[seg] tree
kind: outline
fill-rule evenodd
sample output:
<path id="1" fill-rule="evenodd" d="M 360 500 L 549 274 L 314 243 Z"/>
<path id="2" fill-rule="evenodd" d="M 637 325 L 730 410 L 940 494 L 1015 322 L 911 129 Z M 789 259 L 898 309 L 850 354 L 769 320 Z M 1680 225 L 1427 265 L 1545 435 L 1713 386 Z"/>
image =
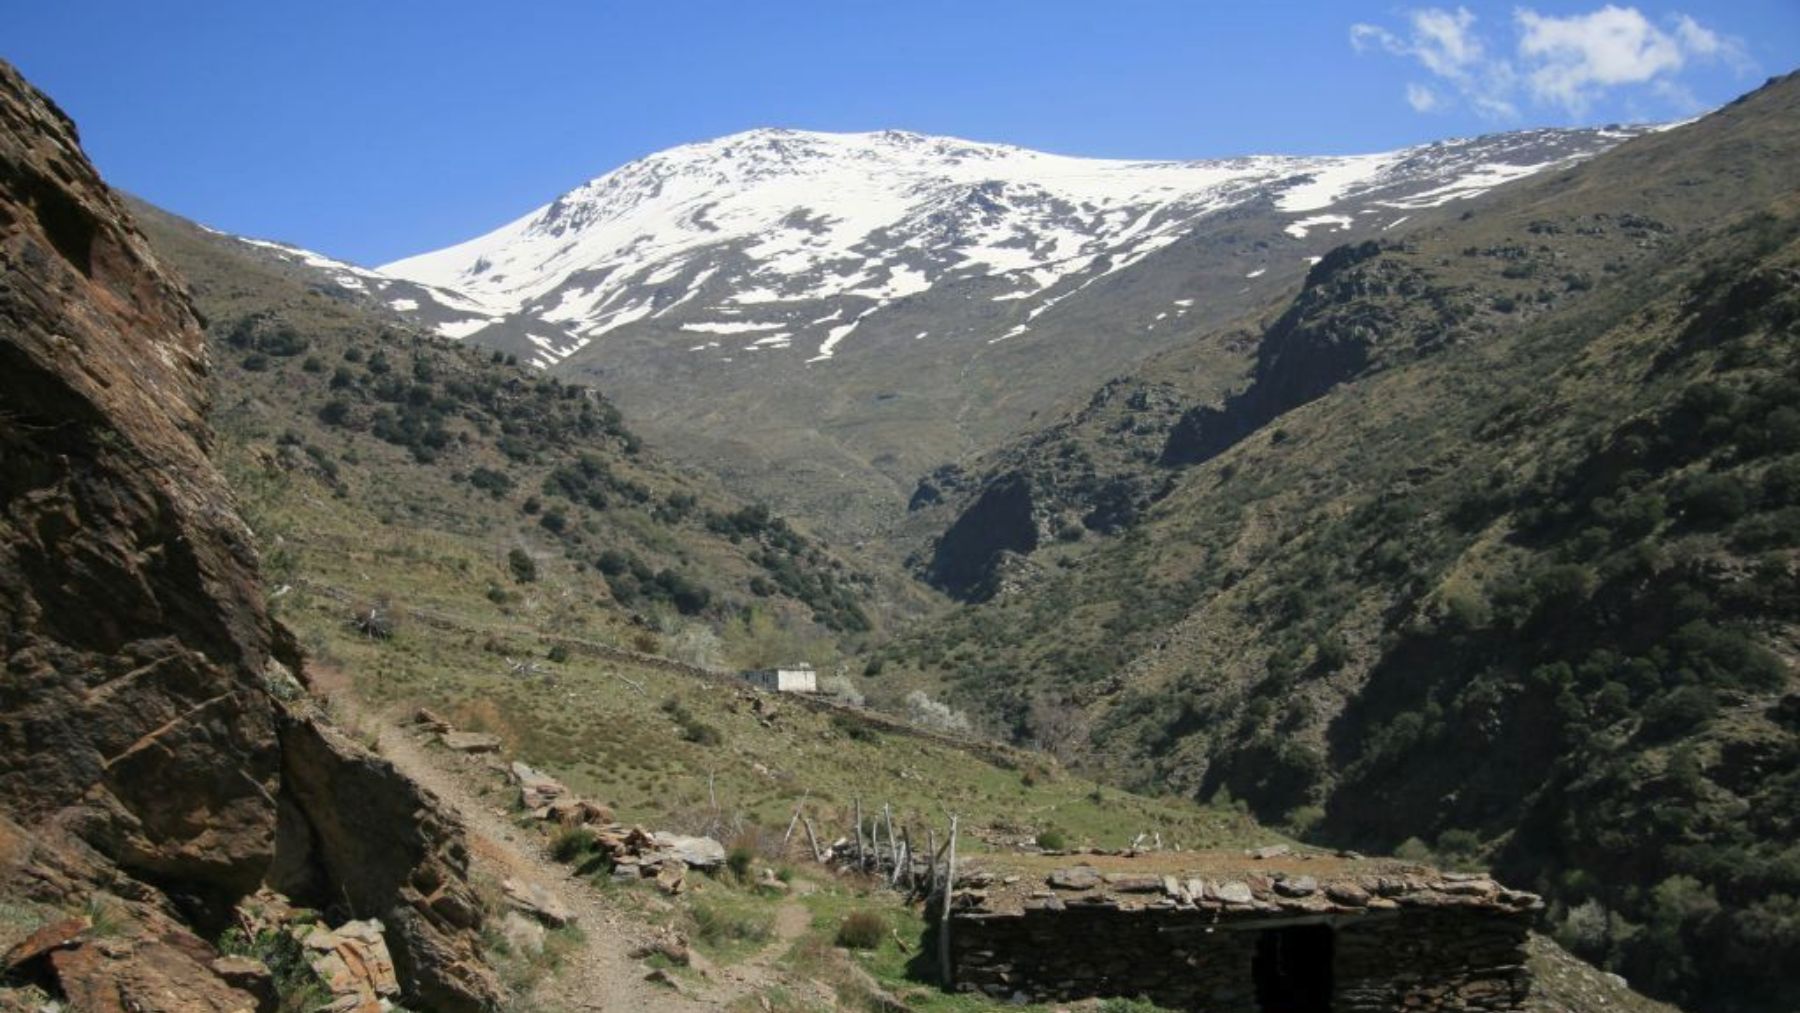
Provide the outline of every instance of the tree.
<path id="1" fill-rule="evenodd" d="M 531 582 L 537 579 L 537 567 L 535 561 L 528 552 L 521 548 L 513 548 L 508 554 L 507 560 L 509 568 L 516 582 L 523 583 Z"/>

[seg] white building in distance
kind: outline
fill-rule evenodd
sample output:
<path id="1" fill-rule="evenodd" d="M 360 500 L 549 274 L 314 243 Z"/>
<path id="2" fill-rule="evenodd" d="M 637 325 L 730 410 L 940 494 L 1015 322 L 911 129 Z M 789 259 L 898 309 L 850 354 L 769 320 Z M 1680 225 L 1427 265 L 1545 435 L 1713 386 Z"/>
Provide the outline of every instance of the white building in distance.
<path id="1" fill-rule="evenodd" d="M 818 693 L 817 675 L 813 666 L 807 663 L 800 664 L 745 671 L 742 676 L 753 685 L 768 691 L 794 693 Z"/>

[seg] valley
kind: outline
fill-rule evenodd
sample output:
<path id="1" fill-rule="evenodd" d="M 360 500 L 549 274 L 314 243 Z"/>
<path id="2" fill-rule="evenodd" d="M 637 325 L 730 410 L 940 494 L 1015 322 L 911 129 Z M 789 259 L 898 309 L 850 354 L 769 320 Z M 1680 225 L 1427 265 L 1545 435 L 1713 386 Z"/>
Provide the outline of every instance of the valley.
<path id="1" fill-rule="evenodd" d="M 1784 969 L 1800 958 L 1800 187 L 1800 73 L 1682 123 L 1495 132 L 1369 154 L 1156 161 L 1081 158 L 919 133 L 752 129 L 633 160 L 478 238 L 371 268 L 278 240 L 232 235 L 107 186 L 63 111 L 0 61 L 0 626 L 8 651 L 0 772 L 0 1010 L 799 1010 L 1234 1009 L 1780 1013 L 1800 998 Z M 750 670 L 805 666 L 804 693 L 753 686 Z"/>

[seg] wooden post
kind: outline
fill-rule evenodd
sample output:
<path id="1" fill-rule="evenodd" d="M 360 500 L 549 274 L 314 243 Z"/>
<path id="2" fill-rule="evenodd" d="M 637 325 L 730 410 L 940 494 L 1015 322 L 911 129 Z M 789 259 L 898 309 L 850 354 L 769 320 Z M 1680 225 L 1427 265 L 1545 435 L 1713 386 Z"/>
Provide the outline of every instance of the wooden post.
<path id="1" fill-rule="evenodd" d="M 862 813 L 859 797 L 854 800 L 854 817 L 856 825 L 856 856 L 857 866 L 859 871 L 863 868 L 865 859 L 864 854 L 864 843 Z"/>
<path id="2" fill-rule="evenodd" d="M 913 872 L 913 851 L 910 839 L 910 827 L 902 827 L 902 846 L 906 855 L 904 876 L 907 887 L 907 893 L 909 897 L 916 891 L 916 878 Z M 900 881 L 897 877 L 896 884 Z"/>
<path id="3" fill-rule="evenodd" d="M 893 861 L 896 868 L 898 864 L 898 843 L 894 831 L 892 820 L 891 804 L 883 803 L 883 815 L 885 823 L 886 835 L 890 851 L 890 857 Z"/>
<path id="4" fill-rule="evenodd" d="M 928 828 L 927 846 L 928 868 L 928 881 L 925 898 L 928 905 L 930 898 L 937 888 L 937 852 L 934 828 Z"/>
<path id="5" fill-rule="evenodd" d="M 810 793 L 806 792 L 798 803 L 783 838 L 783 849 L 784 853 L 799 821 L 804 804 Z"/>
<path id="6" fill-rule="evenodd" d="M 938 942 L 938 957 L 943 987 L 948 990 L 954 985 L 951 961 L 950 933 L 952 900 L 954 891 L 956 852 L 959 817 L 952 813 L 950 822 L 948 850 L 945 873 Z"/>
<path id="7" fill-rule="evenodd" d="M 816 862 L 824 862 L 827 857 L 820 847 L 812 824 L 809 817 L 802 817 L 802 824 L 806 830 L 809 843 Z"/>

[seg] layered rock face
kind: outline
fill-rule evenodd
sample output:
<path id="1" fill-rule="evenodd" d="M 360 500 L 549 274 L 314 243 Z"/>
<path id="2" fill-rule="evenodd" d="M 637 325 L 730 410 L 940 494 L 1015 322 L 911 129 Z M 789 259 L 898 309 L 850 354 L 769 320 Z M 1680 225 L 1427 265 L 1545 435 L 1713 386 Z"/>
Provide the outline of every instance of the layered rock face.
<path id="1" fill-rule="evenodd" d="M 14 815 L 30 821 L 78 805 L 82 833 L 133 874 L 225 897 L 253 888 L 272 856 L 274 812 L 267 800 L 279 787 L 272 702 L 259 683 L 275 658 L 277 635 L 262 606 L 250 536 L 206 454 L 203 344 L 196 316 L 81 152 L 67 119 L 8 70 L 0 78 L 0 321 L 0 627 L 7 655 L 5 706 L 0 716 L 0 789 Z"/>
<path id="2" fill-rule="evenodd" d="M 82 154 L 73 123 L 11 67 L 0 62 L 0 640 L 6 656 L 0 691 L 0 806 L 32 846 L 3 849 L 0 885 L 44 903 L 69 905 L 102 885 L 141 915 L 183 921 L 204 933 L 222 925 L 235 902 L 273 876 L 277 888 L 341 892 L 349 884 L 360 916 L 423 909 L 447 888 L 467 894 L 459 832 L 426 796 L 383 762 L 329 736 L 275 698 L 271 686 L 290 685 L 301 660 L 291 638 L 266 612 L 251 535 L 207 454 L 205 363 L 200 323 L 177 282 L 162 268 L 125 209 Z M 480 918 L 440 916 L 396 945 L 396 961 L 415 995 L 436 989 L 440 1009 L 477 1008 L 497 995 L 465 931 Z M 359 805 L 389 804 L 386 819 L 408 823 L 418 840 L 370 845 L 380 854 L 347 856 L 336 834 L 338 795 L 313 789 L 342 780 L 379 785 Z M 363 880 L 346 884 L 345 870 L 354 860 Z"/>

